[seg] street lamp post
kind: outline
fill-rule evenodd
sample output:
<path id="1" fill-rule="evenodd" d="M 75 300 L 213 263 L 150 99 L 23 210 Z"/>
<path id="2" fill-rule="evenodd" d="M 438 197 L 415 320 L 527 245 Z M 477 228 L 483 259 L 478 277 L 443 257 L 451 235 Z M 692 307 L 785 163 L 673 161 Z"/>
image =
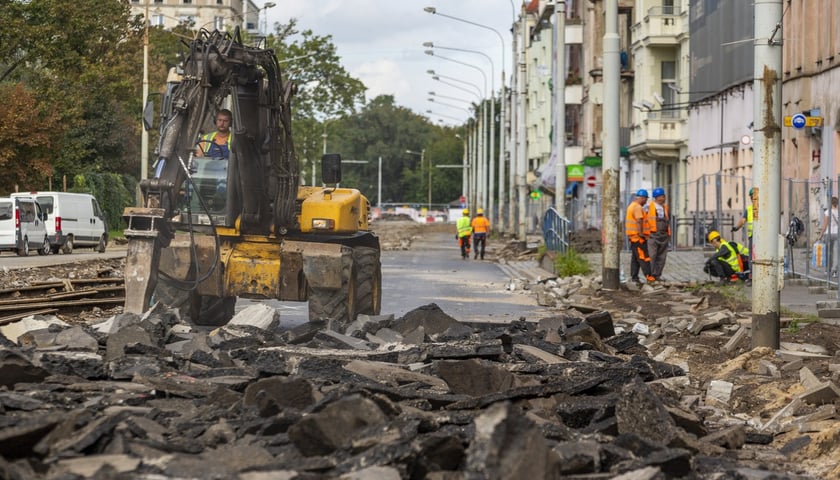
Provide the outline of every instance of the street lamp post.
<path id="1" fill-rule="evenodd" d="M 493 138 L 488 139 L 487 134 L 488 124 L 486 99 L 487 87 L 487 78 L 483 70 L 478 66 L 436 54 L 431 50 L 426 50 L 425 54 L 473 68 L 480 72 L 484 81 L 484 94 L 482 100 L 483 114 L 484 118 L 483 123 L 484 128 L 480 140 L 481 161 L 478 165 L 479 188 L 477 193 L 480 193 L 480 203 L 488 206 L 487 171 L 491 164 L 490 160 L 487 156 L 487 141 L 493 141 Z"/>
<path id="2" fill-rule="evenodd" d="M 494 32 L 500 41 L 502 58 L 501 73 L 501 90 L 500 94 L 501 104 L 501 116 L 502 120 L 501 127 L 502 131 L 500 138 L 498 165 L 498 180 L 499 184 L 498 195 L 498 203 L 500 212 L 501 210 L 504 187 L 504 156 L 506 136 L 505 137 L 504 126 L 506 121 L 505 82 L 505 46 L 503 37 L 499 31 L 489 26 L 457 17 L 438 12 L 435 7 L 424 7 L 425 12 L 441 16 L 453 20 L 479 27 Z M 500 231 L 504 231 L 504 225 L 500 214 L 498 220 Z M 491 138 L 491 142 L 495 142 L 495 138 Z M 511 6 L 513 10 L 513 4 L 511 0 Z M 493 118 L 493 123 L 495 123 L 495 118 Z"/>
<path id="3" fill-rule="evenodd" d="M 265 35 L 267 34 L 268 24 L 267 9 L 272 8 L 277 4 L 273 2 L 266 2 L 261 9 L 263 14 L 263 25 L 260 31 Z M 258 22 L 259 20 L 259 14 L 258 16 Z"/>
<path id="4" fill-rule="evenodd" d="M 436 45 L 432 42 L 427 42 L 422 45 L 427 47 L 478 54 L 484 56 L 490 64 L 491 70 L 490 118 L 489 127 L 490 131 L 489 136 L 489 155 L 486 167 L 488 174 L 487 191 L 488 203 L 484 204 L 488 207 L 488 215 L 492 222 L 497 222 L 498 218 L 495 207 L 494 191 L 495 183 L 495 171 L 493 163 L 495 158 L 495 84 L 494 80 L 495 74 L 495 65 L 491 58 L 487 55 L 480 51 Z M 500 171 L 500 176 L 504 173 Z"/>
<path id="5" fill-rule="evenodd" d="M 418 152 L 408 149 L 404 151 L 409 154 L 415 155 L 419 155 L 420 158 L 421 174 L 424 163 L 425 155 L 425 148 Z M 427 211 L 430 210 L 431 202 L 431 170 L 429 175 L 428 183 L 429 181 L 428 190 L 428 204 Z M 430 171 L 432 166 L 430 164 L 429 169 Z"/>

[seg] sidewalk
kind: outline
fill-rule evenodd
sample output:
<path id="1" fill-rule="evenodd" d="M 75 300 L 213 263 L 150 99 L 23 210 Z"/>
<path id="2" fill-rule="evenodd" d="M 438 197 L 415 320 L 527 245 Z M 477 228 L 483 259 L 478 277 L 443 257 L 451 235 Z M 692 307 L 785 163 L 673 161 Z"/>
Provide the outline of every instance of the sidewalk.
<path id="1" fill-rule="evenodd" d="M 829 280 L 824 269 L 811 267 L 808 263 L 809 252 L 804 249 L 795 249 L 793 255 L 794 273 L 788 275 L 780 295 L 780 306 L 785 309 L 807 315 L 818 315 L 817 302 L 821 301 L 838 300 L 837 279 Z M 705 260 L 712 254 L 711 250 L 690 250 L 669 251 L 663 273 L 663 281 L 686 282 L 701 282 L 710 281 L 711 277 L 703 271 Z M 583 254 L 596 273 L 602 268 L 602 253 Z M 620 256 L 620 266 L 625 279 L 629 278 L 630 252 L 621 251 Z M 750 298 L 751 288 L 746 288 L 747 298 Z"/>

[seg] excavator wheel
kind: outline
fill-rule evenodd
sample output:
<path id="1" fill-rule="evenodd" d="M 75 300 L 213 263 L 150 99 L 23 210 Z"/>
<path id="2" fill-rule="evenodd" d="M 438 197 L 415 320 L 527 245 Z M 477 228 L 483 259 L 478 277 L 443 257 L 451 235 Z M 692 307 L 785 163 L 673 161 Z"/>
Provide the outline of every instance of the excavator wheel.
<path id="1" fill-rule="evenodd" d="M 381 273 L 380 252 L 378 249 L 369 247 L 356 247 L 354 250 L 354 260 L 356 271 L 355 294 L 356 292 L 356 307 L 358 313 L 370 315 L 378 315 L 381 310 Z"/>
<path id="2" fill-rule="evenodd" d="M 356 274 L 352 255 L 345 255 L 342 259 L 342 286 L 338 289 L 321 288 L 309 287 L 309 321 L 326 320 L 333 329 L 343 331 L 343 327 L 355 320 L 356 312 L 356 301 L 355 284 Z"/>

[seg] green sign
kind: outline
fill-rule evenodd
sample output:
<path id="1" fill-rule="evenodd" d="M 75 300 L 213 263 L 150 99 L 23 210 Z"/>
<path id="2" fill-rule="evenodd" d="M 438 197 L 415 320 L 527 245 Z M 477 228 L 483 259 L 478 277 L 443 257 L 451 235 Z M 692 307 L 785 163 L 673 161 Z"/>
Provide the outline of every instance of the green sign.
<path id="1" fill-rule="evenodd" d="M 598 156 L 588 156 L 583 158 L 582 164 L 589 167 L 601 167 L 602 165 L 602 158 Z"/>
<path id="2" fill-rule="evenodd" d="M 584 165 L 580 164 L 575 164 L 571 165 L 566 165 L 567 172 L 566 173 L 567 177 L 567 181 L 583 181 L 584 177 Z"/>

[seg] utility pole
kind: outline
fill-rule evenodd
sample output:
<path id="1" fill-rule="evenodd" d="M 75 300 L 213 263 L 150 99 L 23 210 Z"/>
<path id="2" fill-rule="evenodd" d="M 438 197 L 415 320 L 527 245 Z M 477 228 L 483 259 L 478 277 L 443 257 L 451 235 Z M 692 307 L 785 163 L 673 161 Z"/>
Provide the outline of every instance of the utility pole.
<path id="1" fill-rule="evenodd" d="M 782 0 L 755 0 L 754 7 L 755 28 L 754 39 L 754 145 L 755 159 L 753 163 L 754 185 L 759 186 L 758 217 L 755 221 L 753 237 L 755 256 L 752 267 L 753 280 L 752 293 L 752 347 L 770 347 L 778 350 L 780 343 L 780 291 L 783 286 L 782 267 L 783 253 L 779 238 L 780 234 L 781 127 L 782 71 Z"/>
<path id="2" fill-rule="evenodd" d="M 602 275 L 604 288 L 611 290 L 620 289 L 620 251 L 621 241 L 619 228 L 621 224 L 620 203 L 619 156 L 620 152 L 619 127 L 619 98 L 620 65 L 617 0 L 605 0 L 605 32 L 603 42 L 603 59 L 604 91 L 602 137 L 603 163 L 602 242 Z"/>
<path id="3" fill-rule="evenodd" d="M 143 48 L 143 59 L 142 108 L 145 110 L 148 101 L 149 89 L 149 75 L 148 71 L 149 67 L 149 0 L 145 0 Z M 141 180 L 148 178 L 149 137 L 149 135 L 144 123 L 141 133 Z"/>
<path id="4" fill-rule="evenodd" d="M 518 145 L 516 185 L 519 193 L 517 222 L 517 236 L 524 246 L 527 242 L 526 231 L 527 202 L 528 194 L 526 180 L 527 171 L 526 112 L 527 84 L 526 75 L 527 71 L 526 58 L 526 46 L 528 42 L 528 30 L 526 4 L 522 3 L 520 21 L 520 43 L 518 78 L 517 84 L 519 89 L 518 108 Z"/>
<path id="5" fill-rule="evenodd" d="M 565 206 L 566 175 L 565 154 L 565 26 L 566 6 L 565 1 L 555 0 L 555 22 L 553 32 L 553 43 L 555 51 L 553 75 L 553 97 L 554 103 L 553 142 L 555 157 L 555 207 L 560 217 L 566 217 Z"/>

